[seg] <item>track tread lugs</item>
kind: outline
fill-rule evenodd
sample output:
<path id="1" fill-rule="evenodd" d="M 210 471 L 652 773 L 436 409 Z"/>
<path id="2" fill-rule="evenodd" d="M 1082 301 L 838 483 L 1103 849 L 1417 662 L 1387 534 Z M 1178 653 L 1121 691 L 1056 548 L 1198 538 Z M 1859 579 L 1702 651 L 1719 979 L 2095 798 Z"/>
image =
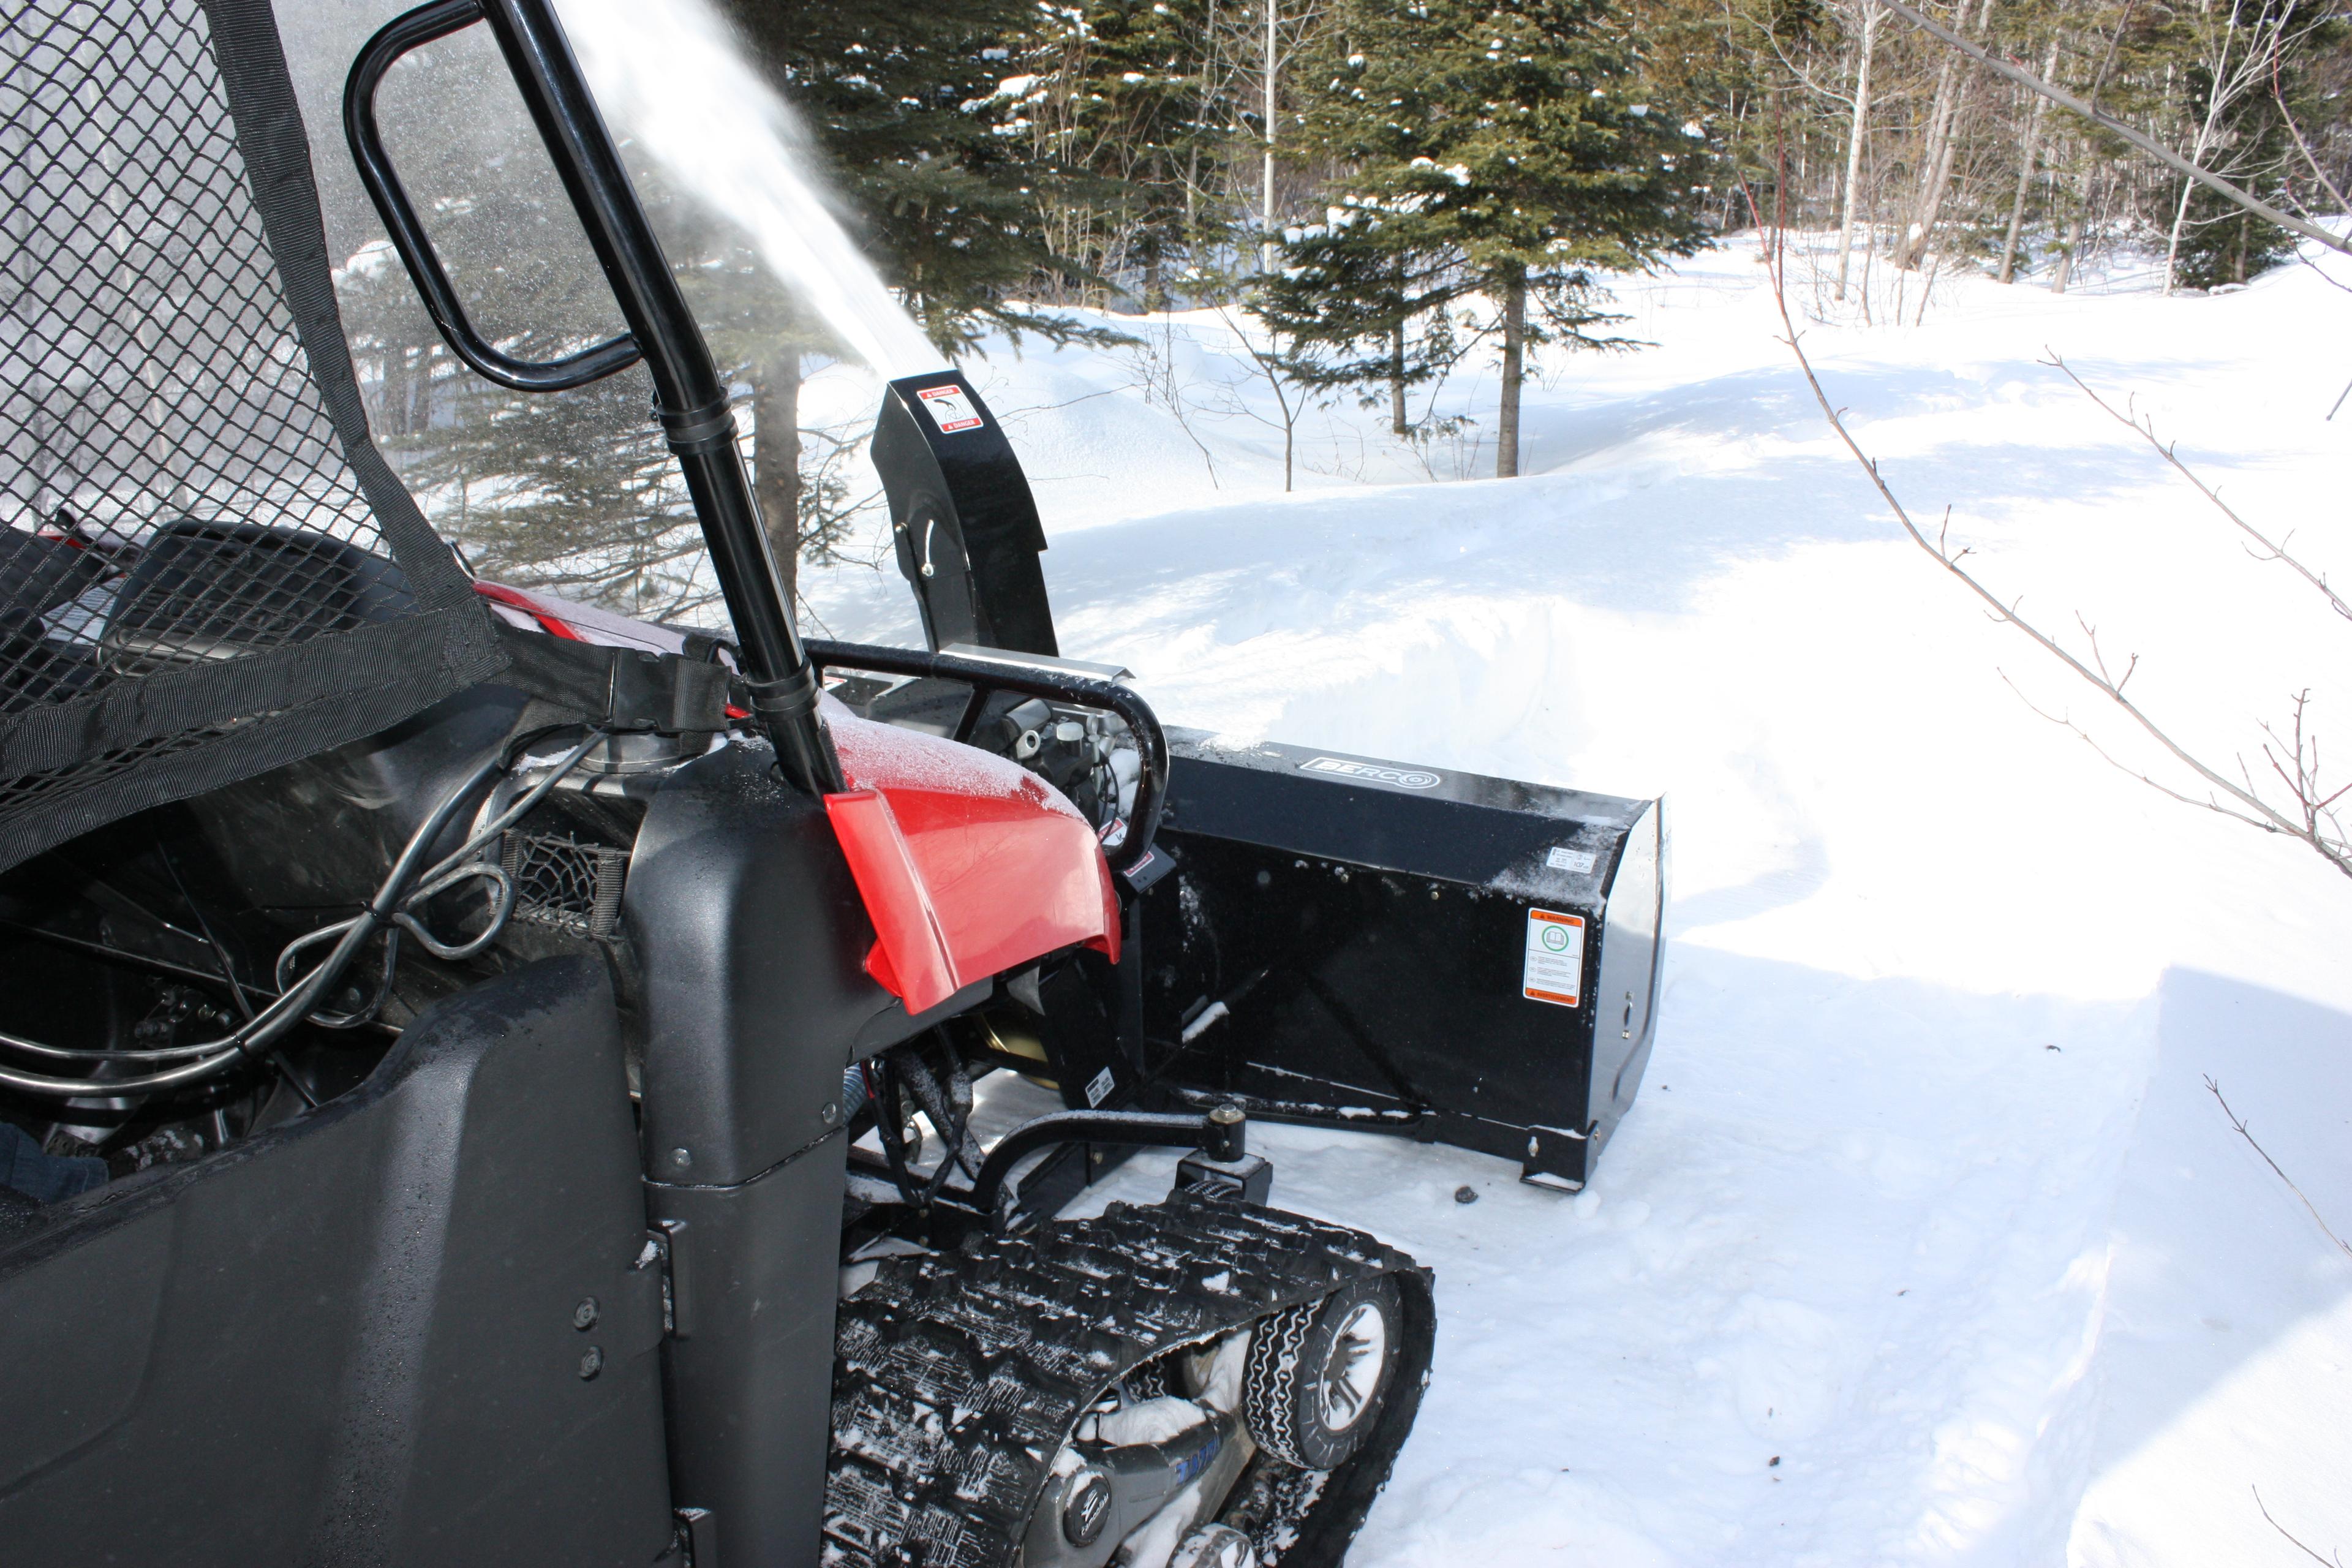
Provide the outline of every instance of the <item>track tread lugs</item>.
<path id="1" fill-rule="evenodd" d="M 1053 1460 L 1078 1417 L 1129 1369 L 1154 1355 L 1322 1295 L 1349 1279 L 1415 1268 L 1411 1259 L 1361 1233 L 1278 1211 L 1181 1194 L 1148 1208 L 1113 1204 L 1098 1218 L 1053 1222 L 1021 1236 L 980 1238 L 958 1255 L 894 1258 L 839 1310 L 834 1409 L 835 1439 L 826 1488 L 824 1561 L 836 1568 L 1008 1568 Z"/>

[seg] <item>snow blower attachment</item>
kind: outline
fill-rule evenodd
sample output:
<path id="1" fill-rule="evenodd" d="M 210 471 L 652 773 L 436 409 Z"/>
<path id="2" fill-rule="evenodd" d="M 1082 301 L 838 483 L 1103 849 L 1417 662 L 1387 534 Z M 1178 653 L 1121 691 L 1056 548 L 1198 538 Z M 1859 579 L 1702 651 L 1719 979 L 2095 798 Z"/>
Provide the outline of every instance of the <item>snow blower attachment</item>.
<path id="1" fill-rule="evenodd" d="M 18 0 L 0 12 L 0 119 L 10 153 L 0 237 L 0 1534 L 12 1562 L 673 1564 L 707 1568 L 1316 1568 L 1339 1562 L 1412 1429 L 1434 1342 L 1430 1274 L 1370 1235 L 1268 1208 L 1276 1173 L 1247 1139 L 1254 1112 L 1401 1127 L 1475 1143 L 1501 1125 L 1577 1145 L 1537 1163 L 1579 1177 L 1646 1039 L 1647 999 L 1600 1078 L 1588 1049 L 1600 989 L 1631 978 L 1655 816 L 1588 798 L 1170 737 L 1116 669 L 1057 658 L 1027 489 L 1001 431 L 955 376 L 901 383 L 881 442 L 930 650 L 803 646 L 785 608 L 718 374 L 547 0 L 435 0 L 379 31 L 345 81 L 345 141 L 399 256 L 457 361 L 507 388 L 557 394 L 642 361 L 726 603 L 730 636 L 649 625 L 468 574 L 373 447 L 335 296 L 305 132 L 268 0 Z M 471 26 L 487 27 L 561 177 L 628 331 L 547 363 L 520 361 L 481 336 L 379 133 L 376 89 L 404 54 Z M 1080 1184 L 1143 1146 L 1179 1152 L 1173 1191 L 1078 1222 L 1055 1217 Z M 1373 960 L 1419 952 L 1457 994 L 1400 1009 Z M 1473 988 L 1498 963 L 1538 1017 L 1580 1020 L 1585 1057 Z M 1066 1109 L 1019 1121 L 1020 1075 L 1058 1084 Z"/>
<path id="2" fill-rule="evenodd" d="M 1166 793 L 1147 800 L 1149 853 L 1123 869 L 1128 942 L 1118 963 L 1081 953 L 975 1017 L 989 1049 L 1055 1081 L 1073 1109 L 1136 1102 L 1161 1110 L 1234 1103 L 1257 1117 L 1391 1131 L 1517 1160 L 1526 1181 L 1579 1188 L 1637 1091 L 1652 1037 L 1659 973 L 1666 847 L 1662 805 L 1285 744 L 1227 745 L 1211 734 L 1169 731 Z M 818 643 L 819 664 L 869 677 L 836 689 L 863 713 L 992 746 L 1053 780 L 1120 844 L 1140 760 L 1100 704 L 986 700 L 972 680 L 991 668 L 1022 667 L 1111 684 L 1126 671 L 1058 659 L 1038 553 L 1045 545 L 1028 488 L 1000 425 L 959 372 L 892 382 L 872 447 L 888 497 L 899 558 L 938 659 Z"/>

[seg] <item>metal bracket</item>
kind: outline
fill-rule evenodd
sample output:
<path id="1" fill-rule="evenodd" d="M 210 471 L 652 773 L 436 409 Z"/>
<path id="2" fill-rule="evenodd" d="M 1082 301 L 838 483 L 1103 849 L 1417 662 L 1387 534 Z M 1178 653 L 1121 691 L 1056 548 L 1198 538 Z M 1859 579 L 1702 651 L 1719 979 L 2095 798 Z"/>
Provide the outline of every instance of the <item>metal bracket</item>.
<path id="1" fill-rule="evenodd" d="M 635 1268 L 659 1268 L 664 1337 L 682 1340 L 688 1337 L 690 1299 L 685 1288 L 686 1279 L 678 1243 L 688 1225 L 682 1220 L 661 1220 L 646 1232 L 646 1243 Z"/>
<path id="2" fill-rule="evenodd" d="M 1180 1161 L 1171 1193 L 1192 1190 L 1207 1195 L 1262 1205 L 1269 1203 L 1274 1167 L 1264 1156 L 1245 1153 L 1236 1160 L 1217 1160 L 1202 1152 L 1189 1155 Z"/>

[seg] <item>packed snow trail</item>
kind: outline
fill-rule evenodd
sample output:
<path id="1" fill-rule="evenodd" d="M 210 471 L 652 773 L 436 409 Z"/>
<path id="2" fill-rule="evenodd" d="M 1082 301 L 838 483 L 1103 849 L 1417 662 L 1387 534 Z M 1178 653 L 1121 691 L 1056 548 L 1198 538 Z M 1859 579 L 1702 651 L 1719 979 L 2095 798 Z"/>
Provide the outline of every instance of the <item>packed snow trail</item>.
<path id="1" fill-rule="evenodd" d="M 1180 421 L 1128 389 L 1133 372 L 1099 351 L 1001 354 L 975 371 L 1024 452 L 1054 543 L 1045 561 L 1066 650 L 1126 661 L 1170 722 L 1668 800 L 1675 848 L 1667 983 L 1648 1081 L 1589 1190 L 1572 1199 L 1518 1185 L 1507 1163 L 1368 1136 L 1265 1128 L 1282 1204 L 1374 1226 L 1437 1268 L 1442 1337 L 1422 1422 L 1351 1562 L 1402 1564 L 2289 1563 L 2253 1498 L 2319 1550 L 2352 1549 L 2352 1271 L 2207 1095 L 2208 1074 L 2322 1210 L 2351 1227 L 2352 889 L 2305 850 L 2160 798 L 2026 705 L 2078 720 L 2133 766 L 2146 749 L 1900 536 L 1797 378 L 1751 252 L 1725 247 L 1668 278 L 1623 285 L 1645 353 L 1551 360 L 1529 397 L 1526 479 L 1402 483 L 1417 460 L 1383 444 L 1377 416 L 1340 407 L 1302 428 L 1312 489 L 1279 495 L 1278 436 L 1234 411 L 1253 393 L 1215 317 L 1177 318 L 1168 341 L 1220 406 Z M 2352 429 L 2322 418 L 2352 366 L 2352 300 L 2294 270 L 2225 298 L 2070 295 L 1948 279 L 1924 329 L 1810 328 L 1807 351 L 1915 516 L 1941 515 L 1993 588 L 2068 633 L 2080 608 L 2112 658 L 2143 655 L 2132 690 L 2209 753 L 2251 755 L 2294 689 L 2313 686 L 2333 735 L 2352 735 L 2352 641 L 2281 568 L 2252 563 L 2210 506 L 2039 359 L 2053 348 L 2112 398 L 2132 397 L 2242 511 L 2289 527 L 2315 565 L 2352 575 L 2340 481 Z M 843 636 L 910 636 L 913 616 L 887 567 L 832 573 L 816 607 Z M 1165 1184 L 1164 1163 L 1138 1162 L 1108 1195 L 1144 1196 Z M 851 411 L 872 385 L 847 376 L 828 395 Z"/>

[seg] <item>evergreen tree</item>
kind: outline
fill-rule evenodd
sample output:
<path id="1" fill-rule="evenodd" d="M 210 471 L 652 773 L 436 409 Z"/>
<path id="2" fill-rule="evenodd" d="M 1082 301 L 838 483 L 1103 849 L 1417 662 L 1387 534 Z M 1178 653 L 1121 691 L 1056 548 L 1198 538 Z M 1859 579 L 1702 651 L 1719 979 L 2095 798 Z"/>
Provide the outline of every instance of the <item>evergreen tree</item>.
<path id="1" fill-rule="evenodd" d="M 2292 177 L 2307 170 L 2294 142 L 2294 124 L 2315 124 L 2327 117 L 2326 93 L 2313 81 L 2312 62 L 2346 40 L 2344 24 L 2331 20 L 2285 33 L 2269 58 L 2269 91 L 2254 91 L 2224 103 L 2221 113 L 2222 147 L 2213 161 L 2231 179 L 2284 209 L 2298 207 Z M 2296 238 L 2201 185 L 2189 193 L 2185 228 L 2175 266 L 2174 283 L 2198 289 L 2244 282 L 2294 255 Z M 2200 60 L 2187 68 L 2188 110 L 2192 120 L 2205 116 L 2215 86 L 2210 66 Z"/>
<path id="2" fill-rule="evenodd" d="M 464 414 L 421 447 L 409 477 L 442 489 L 441 528 L 486 577 L 520 582 L 649 621 L 691 620 L 718 599 L 717 584 L 700 571 L 704 542 L 671 455 L 657 436 L 614 440 L 615 429 L 645 426 L 646 398 L 632 376 L 614 376 L 558 396 L 517 395 L 467 378 Z"/>
<path id="3" fill-rule="evenodd" d="M 1476 292 L 1494 303 L 1502 353 L 1496 473 L 1517 473 L 1519 398 L 1528 346 L 1547 342 L 1614 348 L 1597 271 L 1643 269 L 1703 243 L 1694 187 L 1707 167 L 1706 148 L 1652 92 L 1634 47 L 1607 0 L 1339 0 L 1327 32 L 1328 60 L 1309 121 L 1320 147 L 1348 167 L 1331 221 L 1291 242 L 1294 286 L 1271 291 L 1268 302 L 1305 341 L 1345 351 L 1379 340 L 1383 379 L 1399 380 L 1399 327 Z M 1385 279 L 1378 293 L 1348 298 Z M 1407 363 L 1402 380 L 1429 368 Z"/>
<path id="4" fill-rule="evenodd" d="M 1047 210 L 1055 198 L 1055 172 L 1032 160 L 1027 141 L 1011 131 L 1000 84 L 1026 41 L 1035 12 L 1024 0 L 929 0 L 924 5 L 873 5 L 870 0 L 728 0 L 728 9 L 748 44 L 806 126 L 825 163 L 822 172 L 845 196 L 853 231 L 933 341 L 950 353 L 970 348 L 991 325 L 1067 337 L 1073 323 L 1018 308 L 1014 293 L 1069 269 L 1048 240 Z M 753 483 L 788 589 L 803 547 L 824 544 L 825 517 L 803 518 L 803 462 L 798 411 L 804 355 L 826 346 L 810 325 L 784 322 L 745 258 L 705 281 L 697 308 L 707 316 L 730 317 L 713 339 L 752 386 Z M 711 284 L 733 273 L 749 289 L 730 297 Z"/>
<path id="5" fill-rule="evenodd" d="M 940 0 L 921 5 L 876 5 L 869 0 L 729 0 L 729 7 L 748 44 L 810 131 L 871 255 L 934 341 L 948 350 L 969 347 L 991 323 L 1019 329 L 1051 325 L 1011 302 L 1014 290 L 1064 267 L 1046 237 L 1042 210 L 1054 198 L 1052 172 L 1031 160 L 1020 137 L 1009 134 L 1000 87 L 1028 36 L 1034 12 L 1024 0 Z"/>
<path id="6" fill-rule="evenodd" d="M 1281 367 L 1291 378 L 1311 388 L 1366 387 L 1368 407 L 1385 395 L 1392 434 L 1402 438 L 1414 434 L 1407 396 L 1411 388 L 1438 377 L 1460 356 L 1447 309 L 1475 283 L 1440 223 L 1423 222 L 1423 205 L 1409 198 L 1395 203 L 1350 192 L 1318 224 L 1289 230 L 1285 237 L 1283 270 L 1265 280 L 1258 310 L 1271 329 L 1296 345 Z"/>
<path id="7" fill-rule="evenodd" d="M 1239 116 L 1233 100 L 1234 70 L 1221 50 L 1212 0 L 1086 0 L 1080 4 L 1039 14 L 1018 109 L 1038 158 L 1062 171 L 1058 201 L 1051 214 L 1057 250 L 1140 297 L 1146 310 L 1166 309 L 1171 268 L 1201 259 L 1230 228 L 1232 184 L 1226 165 Z"/>

